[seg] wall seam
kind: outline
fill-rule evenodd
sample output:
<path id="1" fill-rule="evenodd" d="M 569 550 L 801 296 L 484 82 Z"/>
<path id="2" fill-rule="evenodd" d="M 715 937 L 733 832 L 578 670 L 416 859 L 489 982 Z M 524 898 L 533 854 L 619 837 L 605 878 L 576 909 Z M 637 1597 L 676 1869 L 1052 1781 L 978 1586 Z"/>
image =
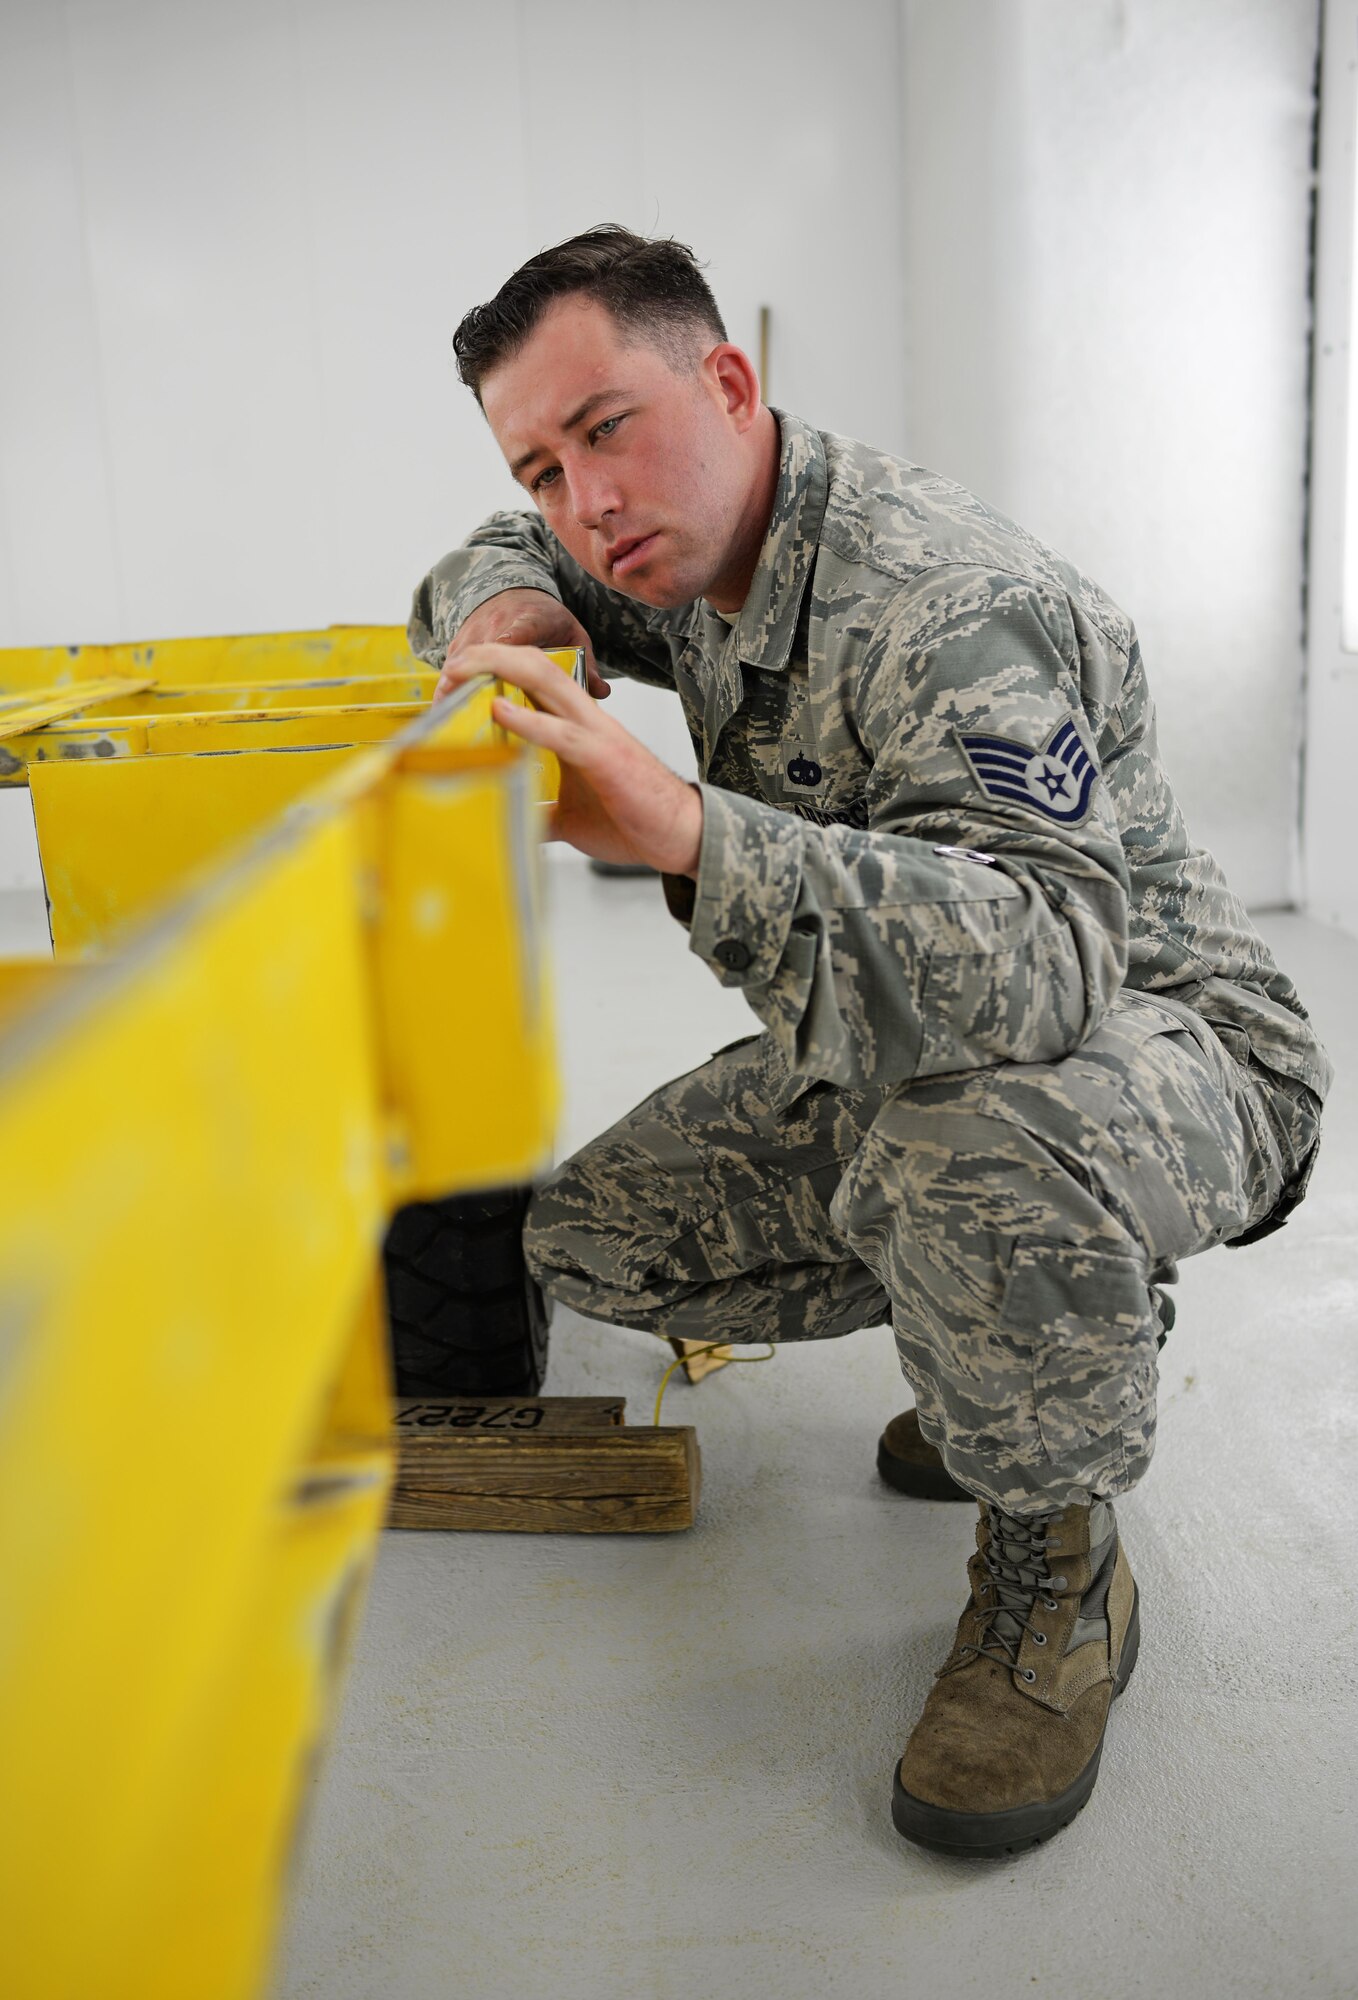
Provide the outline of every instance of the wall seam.
<path id="1" fill-rule="evenodd" d="M 84 137 L 81 127 L 71 35 L 69 0 L 61 8 L 61 36 L 73 140 L 75 185 L 88 304 L 94 332 L 95 358 L 94 366 L 99 444 L 113 568 L 118 629 L 116 633 L 51 634 L 52 642 L 67 643 L 145 638 L 157 635 L 131 633 L 125 559 L 120 529 L 110 423 L 104 333 L 95 278 L 86 188 L 87 180 Z"/>
<path id="2" fill-rule="evenodd" d="M 1318 222 L 1322 104 L 1325 67 L 1325 0 L 1316 0 L 1317 36 L 1314 72 L 1307 253 L 1307 347 L 1303 473 L 1302 554 L 1300 601 L 1301 651 L 1296 751 L 1294 761 L 1296 787 L 1290 872 L 1293 908 L 1305 909 L 1307 888 L 1307 827 L 1306 794 L 1309 740 L 1311 617 L 1311 564 L 1314 509 L 1314 447 L 1316 407 Z"/>

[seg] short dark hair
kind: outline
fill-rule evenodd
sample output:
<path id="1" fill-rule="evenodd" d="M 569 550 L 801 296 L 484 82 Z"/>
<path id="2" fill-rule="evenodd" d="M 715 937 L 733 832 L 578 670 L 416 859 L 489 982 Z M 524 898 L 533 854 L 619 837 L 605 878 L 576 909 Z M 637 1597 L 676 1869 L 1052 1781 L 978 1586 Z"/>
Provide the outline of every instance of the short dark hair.
<path id="1" fill-rule="evenodd" d="M 704 330 L 721 342 L 729 338 L 713 295 L 690 248 L 670 238 L 648 239 L 617 224 L 601 224 L 539 252 L 513 273 L 492 300 L 467 312 L 452 338 L 459 375 L 480 401 L 482 379 L 526 343 L 548 306 L 561 297 L 580 295 L 602 305 L 619 325 L 661 348 L 676 368 L 685 363 L 694 335 Z"/>

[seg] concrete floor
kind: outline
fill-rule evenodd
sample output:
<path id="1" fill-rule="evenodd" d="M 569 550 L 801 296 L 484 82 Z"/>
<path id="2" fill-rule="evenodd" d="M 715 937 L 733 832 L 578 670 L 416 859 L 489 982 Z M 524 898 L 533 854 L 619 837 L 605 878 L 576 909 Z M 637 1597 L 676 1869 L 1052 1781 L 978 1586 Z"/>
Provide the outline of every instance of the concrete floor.
<path id="1" fill-rule="evenodd" d="M 1099 1789 L 1073 1827 L 1026 1857 L 969 1865 L 928 1856 L 897 1837 L 889 1813 L 891 1771 L 961 1608 L 970 1510 L 897 1498 L 875 1478 L 874 1445 L 884 1420 L 907 1401 L 887 1330 L 797 1349 L 666 1392 L 665 1421 L 697 1424 L 705 1464 L 701 1519 L 685 1536 L 588 1538 L 390 1533 L 384 1538 L 341 1718 L 313 1800 L 279 1983 L 281 2000 L 737 2000 L 873 2000 L 897 1992 L 972 2000 L 1034 1990 L 1098 2000 L 1256 2000 L 1358 1993 L 1352 1745 L 1356 1736 L 1353 1527 L 1341 1510 L 1354 1467 L 1358 1313 L 1358 942 L 1292 915 L 1262 925 L 1313 1010 L 1340 1071 L 1312 1195 L 1288 1228 L 1257 1246 L 1185 1265 L 1176 1327 L 1163 1357 L 1160 1449 L 1150 1477 L 1118 1510 L 1144 1603 L 1141 1664 L 1111 1723 Z M 565 1149 L 752 1023 L 686 948 L 652 881 L 603 880 L 562 853 L 550 865 L 568 1096 Z M 626 1393 L 630 1420 L 648 1422 L 667 1348 L 557 1309 L 549 1387 L 556 1394 Z"/>

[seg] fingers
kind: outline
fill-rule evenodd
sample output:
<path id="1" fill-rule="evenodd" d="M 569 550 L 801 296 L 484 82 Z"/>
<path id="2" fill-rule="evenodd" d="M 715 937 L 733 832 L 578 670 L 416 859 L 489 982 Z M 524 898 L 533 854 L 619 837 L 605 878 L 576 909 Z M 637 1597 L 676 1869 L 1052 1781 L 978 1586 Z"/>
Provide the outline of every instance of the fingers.
<path id="1" fill-rule="evenodd" d="M 499 666 L 467 666 L 470 656 L 486 651 L 489 647 L 512 647 L 519 652 L 543 650 L 530 631 L 536 620 L 525 615 L 509 622 L 504 631 L 491 639 L 468 642 L 457 638 L 448 649 L 432 698 L 437 701 L 477 673 L 493 672 L 496 677 L 521 685 L 515 675 Z M 587 691 L 596 702 L 611 697 L 611 687 L 598 671 L 590 647 L 584 647 Z M 568 679 L 553 662 L 548 662 L 560 679 Z"/>
<path id="2" fill-rule="evenodd" d="M 492 673 L 498 678 L 507 678 L 496 669 L 488 666 L 467 665 L 473 656 L 496 646 L 514 646 L 520 650 L 526 642 L 512 640 L 513 622 L 506 629 L 505 635 L 486 640 L 455 640 L 448 650 L 433 699 L 437 699 L 480 674 Z"/>
<path id="3" fill-rule="evenodd" d="M 545 711 L 585 723 L 595 712 L 591 697 L 567 674 L 540 649 L 519 645 L 485 644 L 466 648 L 455 660 L 448 661 L 440 683 L 455 688 L 480 675 L 489 675 L 520 689 Z"/>
<path id="4" fill-rule="evenodd" d="M 564 761 L 575 763 L 581 747 L 581 733 L 577 725 L 564 718 L 521 706 L 503 697 L 497 697 L 491 704 L 493 720 L 509 733 L 529 743 L 550 750 Z"/>

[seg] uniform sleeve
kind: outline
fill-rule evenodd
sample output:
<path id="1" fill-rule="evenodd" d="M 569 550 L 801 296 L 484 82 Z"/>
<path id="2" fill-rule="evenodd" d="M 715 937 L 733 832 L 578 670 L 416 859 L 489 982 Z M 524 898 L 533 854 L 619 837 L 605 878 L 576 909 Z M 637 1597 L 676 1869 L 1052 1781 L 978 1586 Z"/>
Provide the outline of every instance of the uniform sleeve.
<path id="1" fill-rule="evenodd" d="M 607 675 L 624 675 L 668 688 L 674 687 L 670 648 L 664 632 L 664 614 L 650 619 L 633 601 L 603 586 L 577 565 L 535 513 L 506 511 L 491 515 L 459 548 L 443 558 L 422 580 L 414 594 L 407 635 L 414 654 L 438 669 L 458 628 L 485 600 L 510 589 L 539 589 L 562 601 L 590 634 L 599 668 Z"/>
<path id="2" fill-rule="evenodd" d="M 856 669 L 856 722 L 870 764 L 867 830 L 818 825 L 733 793 L 704 786 L 704 831 L 691 918 L 691 944 L 727 985 L 739 985 L 796 1072 L 854 1089 L 1005 1062 L 1048 1062 L 1073 1050 L 1092 1032 L 1119 988 L 1126 968 L 1128 877 L 1119 832 L 1097 765 L 1081 694 L 1081 660 L 1066 601 L 1006 575 L 951 571 L 916 584 L 890 603 Z M 1096 663 L 1100 683 L 1117 663 Z"/>

